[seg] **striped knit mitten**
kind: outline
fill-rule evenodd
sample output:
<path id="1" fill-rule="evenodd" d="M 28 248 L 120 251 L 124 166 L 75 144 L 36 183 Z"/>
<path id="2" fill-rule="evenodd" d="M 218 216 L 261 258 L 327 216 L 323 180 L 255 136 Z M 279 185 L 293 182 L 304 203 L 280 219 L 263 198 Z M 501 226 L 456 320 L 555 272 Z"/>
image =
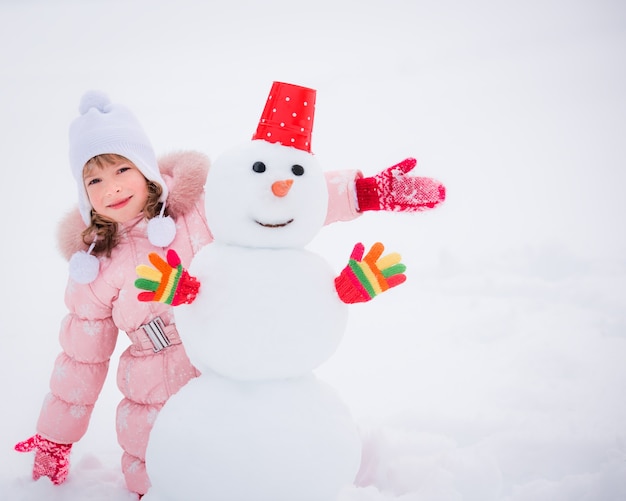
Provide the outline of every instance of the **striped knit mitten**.
<path id="1" fill-rule="evenodd" d="M 182 304 L 190 304 L 195 300 L 201 283 L 194 277 L 190 276 L 182 266 L 180 258 L 174 249 L 170 249 L 167 253 L 167 263 L 156 253 L 150 253 L 148 257 L 154 268 L 144 265 L 137 266 L 136 271 L 139 278 L 134 282 L 137 288 L 147 291 L 138 294 L 138 300 L 145 302 L 161 302 L 175 306 Z"/>
<path id="2" fill-rule="evenodd" d="M 397 253 L 391 253 L 381 258 L 384 248 L 383 243 L 377 242 L 363 258 L 364 248 L 363 243 L 357 243 L 353 250 L 348 264 L 335 280 L 335 287 L 341 300 L 345 303 L 349 304 L 369 301 L 379 294 L 406 281 L 404 273 L 406 266 L 400 262 L 401 256 Z"/>

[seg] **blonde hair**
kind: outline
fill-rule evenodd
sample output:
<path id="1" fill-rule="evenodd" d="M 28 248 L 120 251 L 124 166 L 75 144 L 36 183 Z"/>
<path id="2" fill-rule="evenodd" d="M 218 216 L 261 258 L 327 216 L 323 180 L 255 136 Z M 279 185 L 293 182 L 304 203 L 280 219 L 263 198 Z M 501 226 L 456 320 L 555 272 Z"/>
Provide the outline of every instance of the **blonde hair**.
<path id="1" fill-rule="evenodd" d="M 95 241 L 95 245 L 92 253 L 95 255 L 104 254 L 109 258 L 112 251 L 119 241 L 118 228 L 118 223 L 108 218 L 97 213 L 92 208 L 91 213 L 91 223 L 82 233 L 82 239 L 86 246 L 90 246 Z M 148 187 L 148 197 L 142 212 L 147 219 L 151 219 L 160 213 L 163 204 L 159 200 L 163 191 L 161 186 L 157 183 L 146 178 L 146 182 Z M 103 168 L 120 160 L 129 161 L 132 165 L 136 165 L 123 156 L 115 154 L 102 154 L 94 157 L 87 161 L 83 169 L 83 176 L 88 175 L 96 168 Z M 167 215 L 167 208 L 164 214 Z"/>

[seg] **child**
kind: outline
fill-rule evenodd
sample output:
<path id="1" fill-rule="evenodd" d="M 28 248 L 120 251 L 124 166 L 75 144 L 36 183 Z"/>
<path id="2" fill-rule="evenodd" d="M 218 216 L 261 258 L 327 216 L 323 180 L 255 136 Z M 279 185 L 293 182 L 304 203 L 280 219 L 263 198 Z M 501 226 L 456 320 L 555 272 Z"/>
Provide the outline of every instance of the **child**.
<path id="1" fill-rule="evenodd" d="M 194 254 L 213 240 L 204 215 L 203 190 L 209 163 L 204 155 L 193 152 L 171 154 L 157 161 L 153 149 L 140 124 L 127 108 L 111 102 L 101 93 L 89 92 L 83 96 L 79 107 L 80 115 L 70 126 L 70 166 L 77 183 L 79 208 L 62 221 L 59 234 L 61 251 L 68 257 L 72 256 L 65 299 L 69 312 L 62 323 L 60 333 L 62 351 L 56 360 L 50 383 L 50 392 L 43 404 L 34 436 L 15 446 L 19 452 L 35 451 L 33 478 L 48 476 L 54 484 L 60 484 L 68 477 L 71 446 L 85 434 L 93 408 L 103 385 L 119 331 L 125 331 L 132 343 L 120 357 L 116 381 L 124 397 L 117 409 L 116 424 L 118 441 L 123 450 L 122 468 L 128 488 L 141 496 L 149 489 L 150 483 L 145 471 L 145 452 L 150 431 L 158 413 L 169 397 L 199 373 L 189 361 L 177 332 L 171 305 L 161 302 L 139 302 L 135 288 L 136 266 L 144 262 L 150 251 L 165 254 L 169 245 L 176 250 L 184 266 L 188 266 Z M 329 206 L 327 222 L 353 219 L 359 215 L 357 203 L 363 204 L 364 210 L 422 210 L 436 206 L 444 197 L 443 186 L 430 179 L 403 177 L 411 167 L 395 166 L 372 178 L 364 178 L 356 171 L 328 174 Z M 420 184 L 417 192 L 406 183 Z"/>

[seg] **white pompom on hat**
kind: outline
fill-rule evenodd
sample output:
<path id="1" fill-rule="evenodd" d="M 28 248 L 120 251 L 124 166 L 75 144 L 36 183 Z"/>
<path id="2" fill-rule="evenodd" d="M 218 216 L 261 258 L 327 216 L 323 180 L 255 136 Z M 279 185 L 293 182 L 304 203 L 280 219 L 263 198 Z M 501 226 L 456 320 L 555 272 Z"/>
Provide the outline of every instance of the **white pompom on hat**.
<path id="1" fill-rule="evenodd" d="M 163 190 L 159 201 L 165 203 L 168 195 L 168 189 L 160 173 L 153 148 L 141 125 L 131 111 L 123 105 L 113 104 L 105 93 L 98 91 L 88 91 L 82 97 L 79 106 L 80 115 L 71 123 L 69 133 L 69 154 L 71 170 L 77 184 L 79 207 L 82 218 L 87 226 L 91 223 L 91 206 L 83 181 L 83 168 L 90 159 L 101 154 L 118 154 L 133 162 L 146 178 L 159 184 Z"/>

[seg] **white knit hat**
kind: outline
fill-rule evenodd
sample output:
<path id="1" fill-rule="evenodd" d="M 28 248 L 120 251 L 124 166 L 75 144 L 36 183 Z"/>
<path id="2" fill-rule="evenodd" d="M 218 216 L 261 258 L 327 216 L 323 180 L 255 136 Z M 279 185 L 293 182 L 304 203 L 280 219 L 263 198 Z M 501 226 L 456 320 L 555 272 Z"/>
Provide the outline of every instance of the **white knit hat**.
<path id="1" fill-rule="evenodd" d="M 148 180 L 158 183 L 163 188 L 159 201 L 163 203 L 161 215 L 153 218 L 148 223 L 147 231 L 149 241 L 156 246 L 165 247 L 173 241 L 176 232 L 175 223 L 169 216 L 163 216 L 168 193 L 168 188 L 160 173 L 154 151 L 149 140 L 138 121 L 129 109 L 119 104 L 112 104 L 106 94 L 98 91 L 88 91 L 82 97 L 79 106 L 80 116 L 71 123 L 69 133 L 70 149 L 69 153 L 71 170 L 77 184 L 79 209 L 82 219 L 88 227 L 91 223 L 91 214 L 92 206 L 88 197 L 83 178 L 83 170 L 86 163 L 95 156 L 102 154 L 115 154 L 123 156 L 132 162 Z M 99 260 L 91 254 L 95 243 L 90 246 L 89 251 L 80 251 L 74 254 L 70 260 L 70 276 L 79 283 L 88 284 L 97 277 L 99 270 Z"/>
<path id="2" fill-rule="evenodd" d="M 93 157 L 102 154 L 118 154 L 133 162 L 146 178 L 159 184 L 163 190 L 159 201 L 164 203 L 168 195 L 168 189 L 160 173 L 153 148 L 141 125 L 129 109 L 119 104 L 112 104 L 106 94 L 98 91 L 87 91 L 80 100 L 79 110 L 80 116 L 71 123 L 69 133 L 69 154 L 71 170 L 77 184 L 79 208 L 82 218 L 86 225 L 90 225 L 92 208 L 83 182 L 83 167 Z"/>

